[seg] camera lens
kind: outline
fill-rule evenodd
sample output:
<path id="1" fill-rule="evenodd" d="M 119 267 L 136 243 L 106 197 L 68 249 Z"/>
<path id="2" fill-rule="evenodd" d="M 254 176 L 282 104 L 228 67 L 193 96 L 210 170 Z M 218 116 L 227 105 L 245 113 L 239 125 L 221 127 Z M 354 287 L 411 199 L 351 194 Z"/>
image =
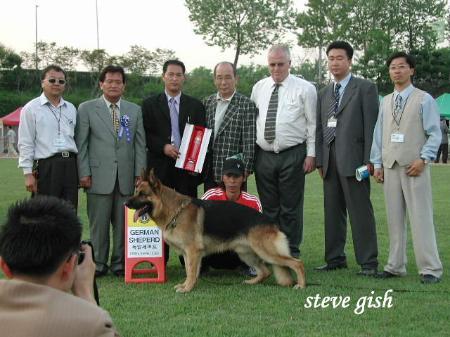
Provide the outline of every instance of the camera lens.
<path id="1" fill-rule="evenodd" d="M 84 260 L 85 254 L 84 252 L 80 252 L 78 258 L 78 264 L 81 264 Z"/>

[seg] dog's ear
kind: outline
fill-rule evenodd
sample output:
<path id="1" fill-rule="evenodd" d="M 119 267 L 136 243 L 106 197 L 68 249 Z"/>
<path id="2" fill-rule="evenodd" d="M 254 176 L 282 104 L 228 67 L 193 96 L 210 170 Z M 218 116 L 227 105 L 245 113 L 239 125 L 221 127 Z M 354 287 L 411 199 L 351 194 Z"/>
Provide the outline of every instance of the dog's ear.
<path id="1" fill-rule="evenodd" d="M 152 168 L 148 176 L 149 185 L 154 192 L 157 193 L 160 191 L 161 187 L 161 183 L 160 181 L 154 173 L 154 169 Z"/>

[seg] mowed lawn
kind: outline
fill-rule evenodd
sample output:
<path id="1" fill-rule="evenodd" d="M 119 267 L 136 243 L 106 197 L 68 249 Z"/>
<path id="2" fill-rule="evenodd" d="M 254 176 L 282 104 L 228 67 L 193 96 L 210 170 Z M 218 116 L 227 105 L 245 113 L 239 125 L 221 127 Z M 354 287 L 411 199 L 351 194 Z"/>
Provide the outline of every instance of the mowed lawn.
<path id="1" fill-rule="evenodd" d="M 381 280 L 356 276 L 359 266 L 355 264 L 350 228 L 348 234 L 347 255 L 350 269 L 324 273 L 313 271 L 314 267 L 323 263 L 323 198 L 321 181 L 316 171 L 308 176 L 305 190 L 304 238 L 301 247 L 302 258 L 305 263 L 308 286 L 304 291 L 278 287 L 272 277 L 263 284 L 252 286 L 242 284 L 244 277 L 234 272 L 213 271 L 201 278 L 196 288 L 190 294 L 177 294 L 172 287 L 183 280 L 184 273 L 173 251 L 168 266 L 168 282 L 164 284 L 126 284 L 119 278 L 108 276 L 98 280 L 101 304 L 111 315 L 122 336 L 190 336 L 194 337 L 213 336 L 406 336 L 450 336 L 449 324 L 450 312 L 450 284 L 447 269 L 450 264 L 450 192 L 450 166 L 434 165 L 432 169 L 434 210 L 439 251 L 444 267 L 444 275 L 441 283 L 434 285 L 423 285 L 419 283 L 410 236 L 408 240 L 408 276 L 400 279 Z M 16 159 L 0 159 L 0 219 L 3 224 L 8 206 L 14 201 L 26 197 L 22 174 L 17 168 Z M 388 238 L 383 196 L 381 186 L 373 183 L 372 198 L 377 222 L 380 267 L 387 261 L 388 247 Z M 339 307 L 310 308 L 318 297 L 337 297 L 334 302 Z M 80 193 L 80 205 L 79 214 L 84 224 L 84 237 L 89 238 L 84 193 Z M 343 308 L 339 298 L 349 297 L 347 307 Z M 250 192 L 256 193 L 253 178 L 249 185 Z M 373 308 L 384 304 L 386 308 Z"/>

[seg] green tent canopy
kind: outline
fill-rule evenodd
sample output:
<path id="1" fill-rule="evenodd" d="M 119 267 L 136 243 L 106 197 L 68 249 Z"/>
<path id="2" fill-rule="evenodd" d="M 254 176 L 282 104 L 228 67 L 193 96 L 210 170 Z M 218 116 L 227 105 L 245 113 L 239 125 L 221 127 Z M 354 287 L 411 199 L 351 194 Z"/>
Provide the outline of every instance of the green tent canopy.
<path id="1" fill-rule="evenodd" d="M 436 99 L 440 111 L 440 115 L 446 118 L 450 118 L 450 93 L 444 93 Z"/>

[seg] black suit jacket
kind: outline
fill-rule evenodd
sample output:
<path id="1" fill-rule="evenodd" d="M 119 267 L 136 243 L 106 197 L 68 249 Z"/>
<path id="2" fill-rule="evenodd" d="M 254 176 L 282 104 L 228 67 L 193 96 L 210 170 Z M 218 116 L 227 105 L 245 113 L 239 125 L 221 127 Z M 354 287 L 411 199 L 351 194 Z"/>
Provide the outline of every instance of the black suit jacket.
<path id="1" fill-rule="evenodd" d="M 154 168 L 156 174 L 163 183 L 168 186 L 176 189 L 181 182 L 179 181 L 173 181 L 175 167 L 175 160 L 165 155 L 163 151 L 165 145 L 171 143 L 171 127 L 170 112 L 167 99 L 165 92 L 152 96 L 144 100 L 142 107 L 144 129 L 146 134 L 147 156 L 147 166 L 149 169 Z M 179 112 L 179 128 L 180 134 L 182 137 L 186 123 L 203 126 L 206 126 L 205 108 L 199 100 L 181 93 Z M 196 186 L 201 182 L 198 176 L 194 176 L 186 174 L 181 178 L 191 180 L 191 184 Z"/>
<path id="2" fill-rule="evenodd" d="M 352 76 L 342 97 L 336 117 L 338 121 L 336 128 L 335 140 L 336 162 L 339 173 L 343 176 L 355 176 L 355 172 L 356 168 L 369 162 L 373 133 L 378 114 L 378 92 L 375 84 L 369 81 Z M 334 85 L 333 83 L 320 90 L 318 97 L 316 127 L 316 163 L 317 167 L 323 167 L 324 177 L 327 173 L 329 158 L 329 145 L 324 142 L 323 137 L 323 130 L 326 128 L 328 119 L 328 112 L 334 101 Z"/>

